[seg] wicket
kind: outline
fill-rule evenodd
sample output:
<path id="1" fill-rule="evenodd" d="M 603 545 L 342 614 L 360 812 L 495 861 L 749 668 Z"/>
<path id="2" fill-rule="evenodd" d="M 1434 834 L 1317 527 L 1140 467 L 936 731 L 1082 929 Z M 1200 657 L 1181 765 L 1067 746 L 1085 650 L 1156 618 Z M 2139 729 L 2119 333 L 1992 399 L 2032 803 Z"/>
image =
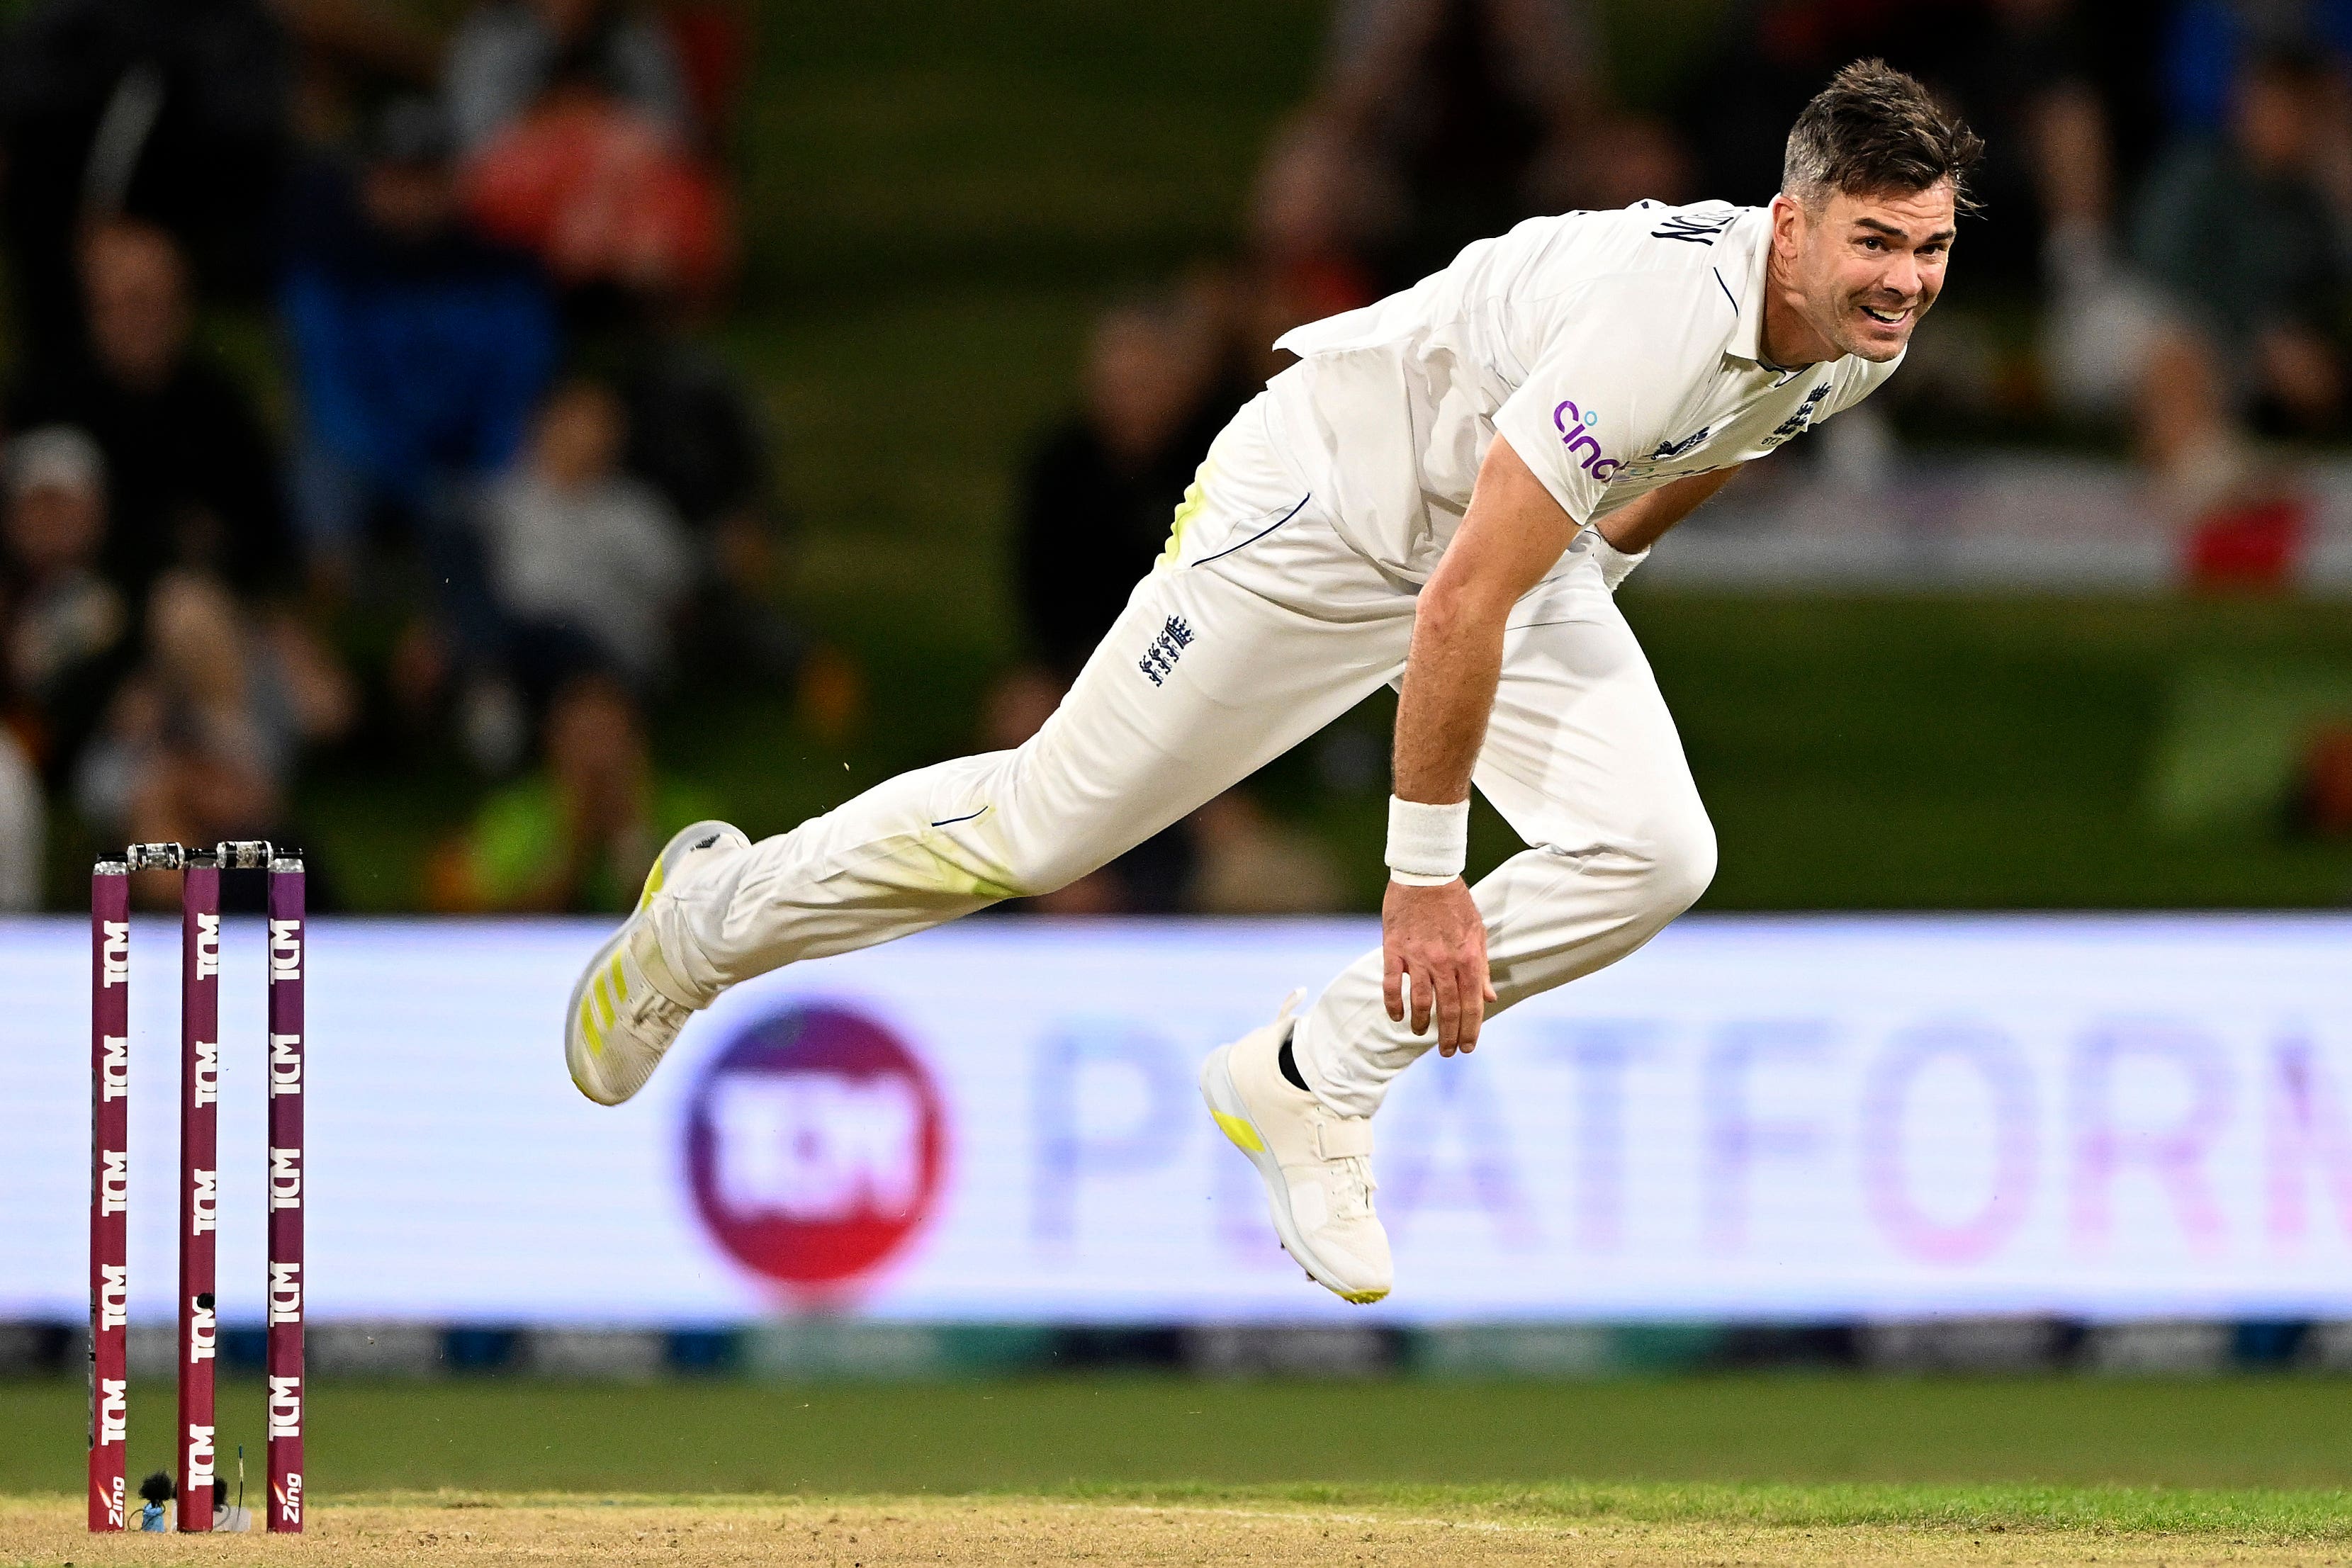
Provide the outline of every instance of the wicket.
<path id="1" fill-rule="evenodd" d="M 100 860 L 92 877 L 92 1181 L 90 1216 L 90 1418 L 89 1527 L 93 1532 L 125 1530 L 130 1503 L 127 1491 L 130 874 L 142 869 L 182 873 L 180 1172 L 179 1177 L 176 1480 L 180 1530 L 210 1531 L 215 1504 L 215 1452 L 219 1051 L 220 873 L 224 868 L 268 871 L 268 1099 L 267 1527 L 272 1532 L 299 1532 L 302 1528 L 303 1261 L 304 866 L 299 857 L 260 842 L 231 842 L 208 851 L 173 844 L 133 844 L 122 859 Z"/>

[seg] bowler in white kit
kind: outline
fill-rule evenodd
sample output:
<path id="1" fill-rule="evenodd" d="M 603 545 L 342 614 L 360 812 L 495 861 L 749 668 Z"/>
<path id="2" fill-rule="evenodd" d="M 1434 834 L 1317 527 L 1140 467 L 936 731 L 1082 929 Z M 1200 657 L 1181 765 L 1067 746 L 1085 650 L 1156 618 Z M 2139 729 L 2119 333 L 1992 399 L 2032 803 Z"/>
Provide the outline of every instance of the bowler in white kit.
<path id="1" fill-rule="evenodd" d="M 1941 286 L 1979 141 L 1909 77 L 1871 61 L 1846 68 L 1801 113 L 1788 141 L 1781 193 L 1760 209 L 1715 203 L 1544 216 L 1468 247 L 1445 269 L 1376 304 L 1296 329 L 1279 342 L 1299 356 L 1221 433 L 1178 510 L 1166 549 L 1052 718 L 1025 745 L 906 773 L 786 833 L 754 843 L 727 823 L 701 823 L 671 840 L 650 872 L 639 906 L 591 960 L 569 999 L 566 1061 L 583 1094 L 617 1104 L 645 1083 L 688 1017 L 730 986 L 784 964 L 858 949 L 1075 880 L 1171 825 L 1389 684 L 1399 685 L 1382 943 L 1328 982 L 1310 1005 L 1213 1052 L 1201 1074 L 1211 1115 L 1263 1175 L 1278 1238 L 1314 1280 L 1352 1302 L 1391 1292 L 1391 1254 L 1374 1206 L 1372 1122 L 1391 1081 L 1429 1050 L 1469 1051 L 1492 1012 L 1609 965 L 1637 948 L 1696 900 L 1713 876 L 1717 847 L 1668 710 L 1612 592 L 1665 532 L 1748 464 L 1866 397 L 1893 372 Z M 1462 877 L 1474 784 L 1528 846 L 1472 888 Z"/>

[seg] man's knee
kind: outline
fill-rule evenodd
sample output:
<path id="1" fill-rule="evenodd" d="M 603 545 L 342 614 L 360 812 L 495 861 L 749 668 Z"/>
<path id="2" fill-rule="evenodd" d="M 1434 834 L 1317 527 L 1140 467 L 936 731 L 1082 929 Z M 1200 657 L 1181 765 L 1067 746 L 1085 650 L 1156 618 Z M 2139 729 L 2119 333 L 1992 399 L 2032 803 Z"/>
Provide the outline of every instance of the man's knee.
<path id="1" fill-rule="evenodd" d="M 1712 822 L 1695 797 L 1678 809 L 1657 814 L 1644 837 L 1643 885 L 1645 901 L 1653 904 L 1662 920 L 1670 920 L 1693 905 L 1710 885 L 1717 866 L 1717 843 Z"/>

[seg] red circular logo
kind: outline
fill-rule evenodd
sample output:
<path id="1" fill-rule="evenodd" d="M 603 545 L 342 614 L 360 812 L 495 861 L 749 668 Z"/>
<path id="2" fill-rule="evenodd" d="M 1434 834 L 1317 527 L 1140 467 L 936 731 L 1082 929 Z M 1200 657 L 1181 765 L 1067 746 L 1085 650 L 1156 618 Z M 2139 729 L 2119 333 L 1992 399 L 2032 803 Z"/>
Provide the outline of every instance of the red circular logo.
<path id="1" fill-rule="evenodd" d="M 873 1020 L 834 1007 L 796 1008 L 751 1026 L 709 1062 L 689 1102 L 686 1128 L 688 1176 L 698 1210 L 715 1239 L 753 1272 L 790 1286 L 817 1291 L 850 1283 L 899 1249 L 929 1213 L 942 1176 L 946 1148 L 945 1122 L 936 1088 L 918 1057 Z"/>

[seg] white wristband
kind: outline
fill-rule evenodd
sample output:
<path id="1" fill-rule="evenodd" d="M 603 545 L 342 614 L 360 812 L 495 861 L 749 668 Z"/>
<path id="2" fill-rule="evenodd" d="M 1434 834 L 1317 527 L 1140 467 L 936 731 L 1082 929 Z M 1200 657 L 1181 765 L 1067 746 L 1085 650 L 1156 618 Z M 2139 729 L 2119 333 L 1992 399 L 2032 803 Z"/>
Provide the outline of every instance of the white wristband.
<path id="1" fill-rule="evenodd" d="M 1470 808 L 1468 800 L 1444 805 L 1403 800 L 1392 795 L 1390 800 L 1386 859 L 1393 881 L 1413 886 L 1442 885 L 1462 875 L 1466 862 L 1467 833 Z"/>

